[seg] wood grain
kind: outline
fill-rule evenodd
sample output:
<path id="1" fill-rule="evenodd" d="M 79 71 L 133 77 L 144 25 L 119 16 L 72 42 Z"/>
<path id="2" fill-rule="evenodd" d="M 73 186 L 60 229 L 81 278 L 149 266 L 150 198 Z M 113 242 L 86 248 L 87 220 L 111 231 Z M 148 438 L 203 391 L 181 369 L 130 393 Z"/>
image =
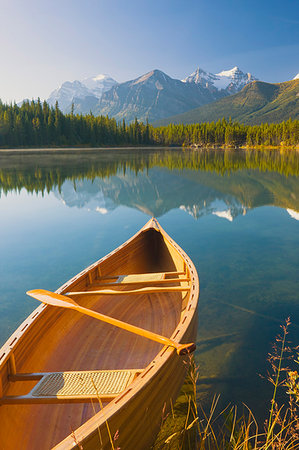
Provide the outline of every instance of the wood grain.
<path id="1" fill-rule="evenodd" d="M 38 307 L 11 337 L 0 351 L 0 378 L 4 395 L 24 395 L 35 385 L 36 381 L 9 382 L 11 370 L 10 356 L 13 351 L 15 359 L 15 370 L 19 373 L 31 373 L 94 370 L 138 369 L 142 372 L 125 391 L 101 409 L 99 403 L 40 405 L 4 405 L 0 407 L 0 448 L 6 450 L 24 449 L 37 450 L 48 449 L 56 445 L 60 450 L 76 446 L 72 429 L 77 439 L 83 442 L 84 449 L 99 448 L 99 429 L 104 448 L 110 448 L 106 422 L 107 418 L 113 434 L 118 430 L 120 436 L 117 445 L 125 449 L 146 448 L 151 444 L 158 429 L 163 405 L 176 398 L 184 378 L 186 367 L 183 359 L 171 349 L 105 323 L 99 322 L 71 310 L 62 310 L 51 307 Z M 190 259 L 169 237 L 156 222 L 151 221 L 139 233 L 109 255 L 83 271 L 60 288 L 57 293 L 63 294 L 67 292 L 92 290 L 99 284 L 99 277 L 107 277 L 128 274 L 155 272 L 185 272 L 190 278 L 190 293 L 178 292 L 163 292 L 99 296 L 94 294 L 78 298 L 81 305 L 180 342 L 189 342 L 195 339 L 199 286 L 196 271 Z"/>

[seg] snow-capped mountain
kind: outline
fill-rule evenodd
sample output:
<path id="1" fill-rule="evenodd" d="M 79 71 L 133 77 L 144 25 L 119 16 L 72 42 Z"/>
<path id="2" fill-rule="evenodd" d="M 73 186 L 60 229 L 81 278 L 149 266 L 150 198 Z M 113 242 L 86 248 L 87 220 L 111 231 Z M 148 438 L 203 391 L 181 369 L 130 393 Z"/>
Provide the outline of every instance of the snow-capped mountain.
<path id="1" fill-rule="evenodd" d="M 108 75 L 104 74 L 99 74 L 99 75 L 82 80 L 82 84 L 87 88 L 99 99 L 100 99 L 103 93 L 109 90 L 118 83 L 112 78 Z"/>
<path id="2" fill-rule="evenodd" d="M 155 69 L 133 80 L 118 84 L 108 91 L 103 94 L 95 113 L 114 117 L 118 120 L 134 121 L 136 117 L 144 122 L 148 119 L 150 122 L 179 113 L 187 111 L 191 109 L 211 102 L 223 96 L 215 88 L 213 93 L 208 89 L 197 84 L 185 83 L 171 77 L 160 70 Z"/>
<path id="3" fill-rule="evenodd" d="M 207 88 L 211 88 L 213 87 L 219 90 L 223 90 L 230 94 L 236 93 L 240 91 L 245 85 L 258 79 L 251 74 L 242 72 L 236 65 L 235 67 L 229 70 L 224 70 L 216 74 L 210 73 L 198 68 L 190 75 L 181 81 L 188 83 L 195 83 Z"/>
<path id="4" fill-rule="evenodd" d="M 217 79 L 216 75 L 213 74 L 205 71 L 200 68 L 197 68 L 194 72 L 187 77 L 181 81 L 185 83 L 193 83 L 201 85 L 206 88 L 214 86 L 214 84 Z"/>
<path id="5" fill-rule="evenodd" d="M 72 103 L 75 98 L 79 98 L 81 99 L 86 97 L 92 95 L 89 89 L 85 86 L 84 86 L 80 81 L 76 80 L 72 82 L 66 81 L 62 85 L 51 93 L 47 101 L 50 105 L 54 106 L 57 100 L 58 101 L 59 107 L 63 112 L 69 112 L 68 109 L 70 109 Z"/>
<path id="6" fill-rule="evenodd" d="M 199 68 L 189 76 L 182 81 L 173 78 L 159 70 L 153 70 L 135 79 L 118 84 L 115 80 L 108 75 L 101 74 L 83 80 L 65 81 L 60 87 L 53 91 L 47 101 L 53 107 L 58 100 L 59 108 L 65 113 L 69 113 L 74 103 L 74 112 L 85 114 L 90 113 L 108 115 L 119 120 L 125 119 L 130 122 L 137 118 L 143 121 L 148 120 L 153 121 L 184 112 L 238 92 L 247 84 L 257 79 L 249 73 L 243 73 L 237 66 L 232 69 L 213 74 Z"/>
<path id="7" fill-rule="evenodd" d="M 292 79 L 294 80 L 299 79 L 299 73 Z"/>
<path id="8" fill-rule="evenodd" d="M 78 109 L 77 104 L 82 108 L 78 112 L 89 112 L 89 110 L 93 108 L 94 104 L 98 102 L 104 92 L 112 88 L 112 87 L 118 83 L 108 75 L 100 74 L 94 77 L 87 78 L 81 81 L 76 80 L 72 82 L 68 81 L 65 82 L 51 93 L 47 101 L 50 105 L 54 106 L 57 100 L 58 101 L 59 107 L 63 112 L 70 112 L 72 104 L 73 102 L 75 106 L 75 113 Z M 83 109 L 87 111 L 81 111 L 84 103 Z"/>

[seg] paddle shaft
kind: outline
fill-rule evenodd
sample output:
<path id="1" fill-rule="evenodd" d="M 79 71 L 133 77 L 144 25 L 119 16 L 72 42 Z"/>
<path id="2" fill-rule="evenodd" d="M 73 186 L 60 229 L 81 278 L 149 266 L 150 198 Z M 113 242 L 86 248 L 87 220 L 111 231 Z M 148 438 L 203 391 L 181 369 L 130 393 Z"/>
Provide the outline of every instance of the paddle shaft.
<path id="1" fill-rule="evenodd" d="M 171 347 L 175 348 L 179 355 L 190 353 L 195 350 L 196 346 L 194 343 L 182 344 L 177 343 L 170 339 L 152 332 L 127 323 L 86 308 L 79 305 L 70 297 L 42 289 L 36 289 L 27 292 L 28 295 L 48 305 L 59 307 L 72 309 L 94 318 L 141 336 Z"/>
<path id="2" fill-rule="evenodd" d="M 71 307 L 81 313 L 102 321 L 128 331 L 147 338 L 165 345 L 173 347 L 177 350 L 178 354 L 185 354 L 189 352 L 193 351 L 194 344 L 179 344 L 175 342 L 170 339 L 147 330 L 138 327 L 121 321 L 117 319 L 113 318 L 78 305 Z"/>

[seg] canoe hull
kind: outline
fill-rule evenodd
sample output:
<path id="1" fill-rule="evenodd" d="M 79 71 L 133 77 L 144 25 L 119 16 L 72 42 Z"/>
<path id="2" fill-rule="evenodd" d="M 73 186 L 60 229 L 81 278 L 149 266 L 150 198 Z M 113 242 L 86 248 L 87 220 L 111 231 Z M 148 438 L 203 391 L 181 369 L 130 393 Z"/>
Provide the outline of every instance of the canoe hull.
<path id="1" fill-rule="evenodd" d="M 184 380 L 189 357 L 178 356 L 173 348 L 167 347 L 99 322 L 95 324 L 93 319 L 82 317 L 78 313 L 41 305 L 25 320 L 0 351 L 0 388 L 7 395 L 21 395 L 8 378 L 14 369 L 18 372 L 46 372 L 76 370 L 119 369 L 138 369 L 141 373 L 125 390 L 102 409 L 98 401 L 92 406 L 90 402 L 83 406 L 23 405 L 16 406 L 4 405 L 0 407 L 0 418 L 1 424 L 0 439 L 5 450 L 15 449 L 18 442 L 22 441 L 22 449 L 47 449 L 56 445 L 55 449 L 79 448 L 82 443 L 84 449 L 99 448 L 111 448 L 111 436 L 119 436 L 114 445 L 125 449 L 147 448 L 152 444 L 161 424 L 163 411 L 169 408 L 170 402 L 174 403 Z M 179 283 L 185 287 L 189 282 L 189 294 L 181 292 L 136 295 L 98 296 L 87 296 L 80 298 L 80 304 L 168 337 L 178 343 L 195 342 L 197 326 L 197 309 L 199 293 L 198 277 L 192 261 L 153 219 L 134 236 L 111 253 L 82 271 L 55 292 L 62 294 L 71 291 L 94 290 L 99 281 L 112 274 L 132 274 L 174 271 L 187 274 L 191 281 Z M 13 433 L 16 423 L 20 434 Z M 152 319 L 149 314 L 150 310 L 154 315 Z M 31 383 L 26 382 L 31 390 Z M 25 383 L 20 384 L 25 390 Z M 12 439 L 6 438 L 9 433 Z"/>
<path id="2" fill-rule="evenodd" d="M 105 416 L 100 418 L 95 415 L 87 424 L 75 431 L 74 435 L 69 437 L 56 446 L 54 450 L 65 450 L 70 448 L 77 447 L 76 441 L 82 445 L 84 450 L 93 450 L 97 448 L 111 449 L 110 437 L 119 436 L 114 443 L 115 447 L 131 450 L 150 448 L 153 444 L 165 416 L 175 402 L 184 381 L 189 363 L 189 357 L 178 356 L 174 350 L 168 350 L 169 354 L 167 361 L 159 361 L 159 354 L 154 363 L 145 368 L 145 374 L 149 371 L 150 378 L 147 383 L 143 382 L 140 387 L 136 386 L 136 391 L 133 396 L 128 393 L 129 400 L 123 397 L 122 404 L 116 412 L 107 410 Z M 196 340 L 197 324 L 197 314 L 195 314 L 184 336 L 184 342 L 190 342 Z"/>

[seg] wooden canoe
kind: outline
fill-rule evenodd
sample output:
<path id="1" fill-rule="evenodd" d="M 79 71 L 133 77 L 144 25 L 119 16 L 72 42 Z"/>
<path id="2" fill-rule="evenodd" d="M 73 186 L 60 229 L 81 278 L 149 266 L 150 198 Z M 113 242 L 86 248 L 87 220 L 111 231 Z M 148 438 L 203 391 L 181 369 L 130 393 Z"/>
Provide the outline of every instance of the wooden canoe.
<path id="1" fill-rule="evenodd" d="M 110 449 L 114 446 L 126 449 L 145 449 L 151 446 L 160 427 L 163 409 L 175 401 L 184 380 L 189 355 L 180 356 L 173 346 L 162 344 L 71 310 L 41 304 L 21 325 L 0 350 L 0 446 L 2 450 L 28 449 L 32 450 L 81 448 L 86 449 Z M 199 284 L 196 269 L 188 256 L 166 233 L 155 219 L 151 219 L 139 232 L 111 253 L 85 269 L 58 289 L 55 293 L 68 296 L 84 307 L 167 338 L 177 344 L 194 342 L 196 337 Z"/>

